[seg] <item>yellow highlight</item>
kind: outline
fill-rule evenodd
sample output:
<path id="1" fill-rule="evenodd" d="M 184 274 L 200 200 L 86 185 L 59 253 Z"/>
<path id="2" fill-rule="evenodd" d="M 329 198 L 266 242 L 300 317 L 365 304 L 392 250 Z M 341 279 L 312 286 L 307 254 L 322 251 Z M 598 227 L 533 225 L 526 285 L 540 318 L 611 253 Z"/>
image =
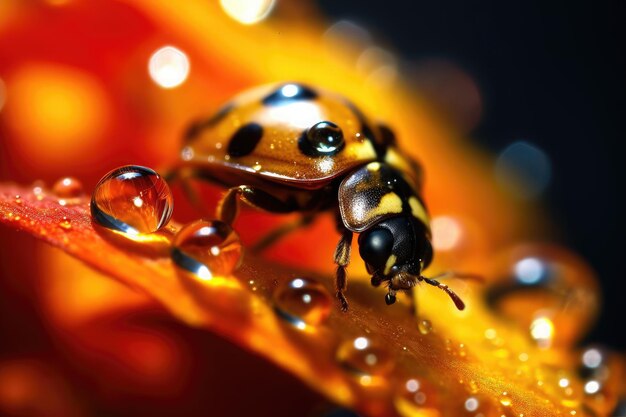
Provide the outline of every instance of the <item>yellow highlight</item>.
<path id="1" fill-rule="evenodd" d="M 71 67 L 43 63 L 24 66 L 5 80 L 11 100 L 7 104 L 5 110 L 8 114 L 7 120 L 11 127 L 18 135 L 8 137 L 15 138 L 15 144 L 25 155 L 24 159 L 35 165 L 52 166 L 64 163 L 75 158 L 81 158 L 93 154 L 94 142 L 100 137 L 108 121 L 110 111 L 106 93 L 97 80 L 88 74 Z"/>
<path id="2" fill-rule="evenodd" d="M 402 202 L 400 198 L 396 193 L 390 192 L 382 197 L 380 202 L 378 206 L 374 209 L 373 209 L 368 217 L 374 217 L 378 215 L 383 215 L 393 213 L 402 213 Z"/>
<path id="3" fill-rule="evenodd" d="M 421 220 L 424 224 L 428 226 L 430 221 L 427 213 L 424 207 L 420 201 L 415 197 L 410 197 L 409 202 L 412 212 L 413 216 Z"/>
<path id="4" fill-rule="evenodd" d="M 390 255 L 386 263 L 384 271 L 384 274 L 389 274 L 390 271 L 393 266 L 395 265 L 397 258 L 394 254 Z"/>

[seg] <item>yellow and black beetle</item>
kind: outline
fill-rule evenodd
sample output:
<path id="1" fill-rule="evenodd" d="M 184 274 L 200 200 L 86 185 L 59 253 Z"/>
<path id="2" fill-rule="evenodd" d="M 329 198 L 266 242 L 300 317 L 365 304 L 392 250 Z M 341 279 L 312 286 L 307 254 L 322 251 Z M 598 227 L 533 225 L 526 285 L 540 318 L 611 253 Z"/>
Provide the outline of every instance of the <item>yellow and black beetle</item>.
<path id="1" fill-rule="evenodd" d="M 403 157 L 396 146 L 394 135 L 388 127 L 371 123 L 358 108 L 342 96 L 296 83 L 285 83 L 280 85 L 264 86 L 240 94 L 211 118 L 193 123 L 186 135 L 186 142 L 181 154 L 183 175 L 208 179 L 229 188 L 217 209 L 217 218 L 231 225 L 237 216 L 239 199 L 256 208 L 276 213 L 303 212 L 301 224 L 310 222 L 314 215 L 324 210 L 334 210 L 338 218 L 337 226 L 341 236 L 335 252 L 337 297 L 344 311 L 349 308 L 344 293 L 347 287 L 346 268 L 350 261 L 350 252 L 353 233 L 359 233 L 359 251 L 375 286 L 387 282 L 386 304 L 393 304 L 396 300 L 396 291 L 405 290 L 411 295 L 411 288 L 421 281 L 445 290 L 459 309 L 465 308 L 462 300 L 444 284 L 420 274 L 430 264 L 433 254 L 428 214 L 421 196 L 421 168 L 417 163 Z M 279 233 L 266 241 L 273 241 Z"/>

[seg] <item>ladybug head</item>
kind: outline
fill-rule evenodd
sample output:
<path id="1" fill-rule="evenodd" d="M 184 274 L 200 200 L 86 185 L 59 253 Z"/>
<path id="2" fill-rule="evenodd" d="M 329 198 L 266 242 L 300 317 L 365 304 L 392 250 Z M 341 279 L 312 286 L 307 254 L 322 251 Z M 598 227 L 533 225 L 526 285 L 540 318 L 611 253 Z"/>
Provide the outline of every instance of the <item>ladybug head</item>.
<path id="1" fill-rule="evenodd" d="M 376 286 L 383 281 L 396 282 L 408 282 L 410 276 L 419 277 L 422 270 L 428 266 L 432 259 L 432 248 L 427 231 L 421 223 L 410 217 L 404 216 L 398 216 L 382 220 L 361 234 L 358 239 L 360 256 L 364 260 L 367 270 L 372 276 L 372 284 Z M 388 299 L 387 301 L 390 305 L 394 300 Z"/>

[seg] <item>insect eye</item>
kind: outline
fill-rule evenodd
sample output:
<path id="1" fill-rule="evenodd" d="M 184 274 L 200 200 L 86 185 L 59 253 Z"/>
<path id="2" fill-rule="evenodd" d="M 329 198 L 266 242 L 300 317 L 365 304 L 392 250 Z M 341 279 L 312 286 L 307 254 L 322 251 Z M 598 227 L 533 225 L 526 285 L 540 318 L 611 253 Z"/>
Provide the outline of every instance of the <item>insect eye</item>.
<path id="1" fill-rule="evenodd" d="M 363 234 L 359 237 L 359 251 L 361 258 L 365 261 L 367 265 L 375 271 L 384 268 L 392 251 L 394 240 L 392 233 L 388 229 L 379 228 Z"/>
<path id="2" fill-rule="evenodd" d="M 330 156 L 339 152 L 343 147 L 345 143 L 343 133 L 340 127 L 333 123 L 328 121 L 322 121 L 310 127 L 305 133 L 301 139 L 299 145 L 303 153 L 310 156 Z"/>

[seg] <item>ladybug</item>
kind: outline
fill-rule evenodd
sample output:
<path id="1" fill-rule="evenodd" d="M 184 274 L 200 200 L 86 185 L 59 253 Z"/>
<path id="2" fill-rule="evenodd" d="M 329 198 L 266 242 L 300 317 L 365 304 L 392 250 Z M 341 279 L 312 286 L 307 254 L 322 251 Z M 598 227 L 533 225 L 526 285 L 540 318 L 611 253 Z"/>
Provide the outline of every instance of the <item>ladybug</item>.
<path id="1" fill-rule="evenodd" d="M 464 309 L 464 303 L 447 285 L 421 275 L 431 262 L 433 257 L 428 212 L 422 198 L 422 168 L 415 162 L 406 158 L 398 148 L 393 132 L 385 125 L 372 123 L 355 105 L 340 95 L 302 84 L 290 82 L 277 85 L 262 86 L 240 94 L 210 118 L 193 123 L 186 133 L 177 175 L 181 178 L 200 178 L 212 181 L 228 188 L 217 208 L 217 218 L 231 225 L 236 220 L 240 200 L 251 206 L 274 213 L 301 212 L 302 216 L 298 223 L 269 235 L 259 247 L 266 246 L 296 227 L 311 222 L 316 214 L 322 211 L 334 211 L 341 236 L 334 255 L 336 266 L 336 295 L 343 311 L 347 311 L 348 303 L 344 293 L 347 287 L 346 269 L 349 263 L 353 234 L 358 233 L 359 253 L 365 264 L 373 285 L 387 284 L 386 304 L 394 304 L 397 291 L 406 291 L 413 302 L 411 289 L 422 281 L 441 289 L 449 295 L 458 309 Z"/>

